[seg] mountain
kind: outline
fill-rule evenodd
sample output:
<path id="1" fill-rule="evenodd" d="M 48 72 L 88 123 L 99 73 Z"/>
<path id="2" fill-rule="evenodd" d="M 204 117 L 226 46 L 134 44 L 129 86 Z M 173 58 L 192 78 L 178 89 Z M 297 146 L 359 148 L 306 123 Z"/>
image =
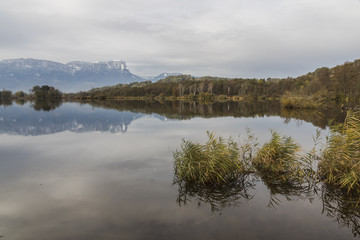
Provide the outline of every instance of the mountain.
<path id="1" fill-rule="evenodd" d="M 123 83 L 128 83 L 136 81 L 144 81 L 144 78 L 134 75 L 128 70 L 124 61 L 115 60 L 111 61 L 94 63 L 75 61 L 64 64 L 52 61 L 33 59 L 12 59 L 0 61 L 0 88 L 3 89 L 3 88 L 13 90 L 27 90 L 36 85 L 51 85 L 63 91 L 72 91 L 87 90 L 92 88 Z"/>
<path id="2" fill-rule="evenodd" d="M 180 73 L 163 73 L 155 77 L 142 77 L 132 74 L 127 67 L 125 61 L 117 60 L 103 62 L 89 63 L 91 62 L 74 61 L 64 64 L 57 62 L 45 60 L 41 60 L 28 58 L 28 59 L 20 58 L 22 59 L 12 59 L 0 61 L 0 89 L 6 89 L 14 91 L 22 90 L 26 91 L 37 85 L 51 85 L 65 92 L 72 92 L 85 90 L 89 90 L 93 88 L 134 82 L 151 81 L 157 81 L 165 78 L 169 76 L 180 75 Z"/>

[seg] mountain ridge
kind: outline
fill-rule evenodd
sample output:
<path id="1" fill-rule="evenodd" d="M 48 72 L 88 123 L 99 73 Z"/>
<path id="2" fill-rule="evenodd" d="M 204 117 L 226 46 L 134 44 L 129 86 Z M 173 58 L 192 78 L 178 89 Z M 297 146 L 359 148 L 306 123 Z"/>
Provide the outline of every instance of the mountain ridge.
<path id="1" fill-rule="evenodd" d="M 148 79 L 141 77 L 130 72 L 126 65 L 125 61 L 121 60 L 102 61 L 96 62 L 72 61 L 64 64 L 56 61 L 36 59 L 32 58 L 20 58 L 16 59 L 7 59 L 0 61 L 0 88 L 14 91 L 21 90 L 27 90 L 36 85 L 50 85 L 66 92 L 72 91 L 87 90 L 97 87 L 101 87 L 110 85 L 123 84 L 134 82 L 150 81 L 156 81 L 171 74 L 167 73 L 163 73 L 155 77 Z"/>

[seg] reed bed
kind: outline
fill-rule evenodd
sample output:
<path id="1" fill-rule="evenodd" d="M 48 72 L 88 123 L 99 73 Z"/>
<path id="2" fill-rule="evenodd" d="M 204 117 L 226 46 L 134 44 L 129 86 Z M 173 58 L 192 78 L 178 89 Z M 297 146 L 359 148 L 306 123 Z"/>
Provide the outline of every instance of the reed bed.
<path id="1" fill-rule="evenodd" d="M 253 160 L 253 164 L 256 170 L 263 172 L 286 174 L 295 170 L 298 166 L 298 153 L 300 149 L 299 145 L 290 137 L 281 136 L 280 134 L 273 130 L 271 140 L 265 143 L 259 150 Z"/>
<path id="2" fill-rule="evenodd" d="M 314 187 L 319 181 L 332 185 L 348 193 L 360 193 L 360 111 L 349 111 L 344 123 L 331 128 L 330 134 L 327 138 L 327 143 L 318 150 L 320 131 L 317 131 L 314 141 L 314 149 L 304 154 L 299 154 L 300 146 L 290 137 L 283 136 L 273 130 L 271 139 L 260 148 L 254 135 L 247 129 L 247 140 L 243 143 L 237 143 L 231 138 L 227 140 L 216 136 L 214 132 L 207 132 L 209 140 L 204 144 L 183 140 L 180 150 L 174 153 L 175 162 L 174 166 L 176 182 L 185 181 L 189 183 L 202 185 L 211 184 L 221 184 L 234 181 L 244 174 L 254 173 L 264 179 L 276 179 L 277 184 L 302 187 Z"/>
<path id="3" fill-rule="evenodd" d="M 348 191 L 348 192 L 355 191 L 360 192 L 360 111 L 349 111 L 344 123 L 333 127 L 328 138 L 327 143 L 321 155 L 319 166 L 319 175 L 322 180 L 329 184 L 337 186 Z"/>
<path id="4" fill-rule="evenodd" d="M 285 180 L 292 181 L 294 177 L 300 176 L 304 176 L 303 167 L 299 153 L 299 147 L 292 138 L 282 136 L 273 130 L 271 140 L 265 144 L 259 149 L 256 137 L 247 128 L 247 136 L 244 142 L 238 144 L 231 138 L 227 140 L 216 136 L 214 132 L 207 132 L 209 140 L 204 144 L 196 143 L 184 140 L 180 149 L 174 153 L 175 163 L 174 162 L 175 175 L 177 182 L 182 181 L 195 182 L 203 184 L 220 184 L 225 182 L 232 181 L 237 178 L 242 174 L 253 173 L 261 173 L 258 175 L 276 175 L 277 178 L 281 177 Z"/>
<path id="5" fill-rule="evenodd" d="M 195 182 L 203 184 L 219 184 L 237 179 L 240 173 L 242 173 L 245 169 L 244 165 L 240 159 L 239 145 L 231 138 L 227 140 L 221 137 L 216 137 L 215 132 L 207 132 L 209 140 L 204 144 L 196 143 L 184 140 L 181 146 L 181 150 L 174 153 L 175 163 L 174 162 L 175 174 L 178 181 L 182 181 Z"/>
<path id="6" fill-rule="evenodd" d="M 312 95 L 296 94 L 292 94 L 288 93 L 281 96 L 280 100 L 281 106 L 285 108 L 298 109 L 315 109 L 320 108 L 325 106 L 327 101 L 326 97 L 326 93 L 320 92 L 319 93 Z"/>

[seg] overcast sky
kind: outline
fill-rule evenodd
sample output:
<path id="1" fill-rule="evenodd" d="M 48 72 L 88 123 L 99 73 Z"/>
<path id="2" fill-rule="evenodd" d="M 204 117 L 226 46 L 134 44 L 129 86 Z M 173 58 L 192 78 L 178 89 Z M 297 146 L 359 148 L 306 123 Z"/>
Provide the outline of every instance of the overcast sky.
<path id="1" fill-rule="evenodd" d="M 319 67 L 326 66 L 330 67 L 360 58 L 360 0 L 127 0 L 0 0 L 0 55 L 2 59 L 21 58 L 34 58 L 52 60 L 64 63 L 75 60 L 90 61 L 100 61 L 116 59 L 125 60 L 131 72 L 138 75 L 156 75 L 162 72 L 178 72 L 199 76 L 206 75 L 230 77 L 255 77 L 259 78 L 297 76 L 314 70 Z"/>

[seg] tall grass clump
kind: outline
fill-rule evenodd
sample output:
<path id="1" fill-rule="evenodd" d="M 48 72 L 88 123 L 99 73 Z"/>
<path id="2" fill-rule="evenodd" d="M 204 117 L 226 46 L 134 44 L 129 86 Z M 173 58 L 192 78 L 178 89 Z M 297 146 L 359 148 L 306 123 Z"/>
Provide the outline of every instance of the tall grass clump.
<path id="1" fill-rule="evenodd" d="M 360 111 L 349 111 L 343 124 L 332 127 L 327 143 L 321 155 L 321 158 L 319 164 L 319 175 L 322 180 L 329 184 L 337 186 L 349 192 L 355 191 L 360 193 Z"/>
<path id="2" fill-rule="evenodd" d="M 185 181 L 189 183 L 202 184 L 220 184 L 231 181 L 238 178 L 240 173 L 245 170 L 244 164 L 240 160 L 240 156 L 238 144 L 231 139 L 226 140 L 221 137 L 216 137 L 214 132 L 207 132 L 208 136 L 208 141 L 204 144 L 196 143 L 184 140 L 181 146 L 181 150 L 177 150 L 174 154 L 175 161 L 174 165 L 176 181 Z"/>
<path id="3" fill-rule="evenodd" d="M 293 184 L 301 184 L 305 180 L 309 180 L 313 173 L 311 159 L 300 155 L 299 153 L 300 149 L 299 145 L 290 137 L 282 136 L 275 131 L 272 131 L 272 138 L 262 146 L 258 151 L 252 162 L 257 173 L 263 178 L 272 178 L 280 183 Z"/>

